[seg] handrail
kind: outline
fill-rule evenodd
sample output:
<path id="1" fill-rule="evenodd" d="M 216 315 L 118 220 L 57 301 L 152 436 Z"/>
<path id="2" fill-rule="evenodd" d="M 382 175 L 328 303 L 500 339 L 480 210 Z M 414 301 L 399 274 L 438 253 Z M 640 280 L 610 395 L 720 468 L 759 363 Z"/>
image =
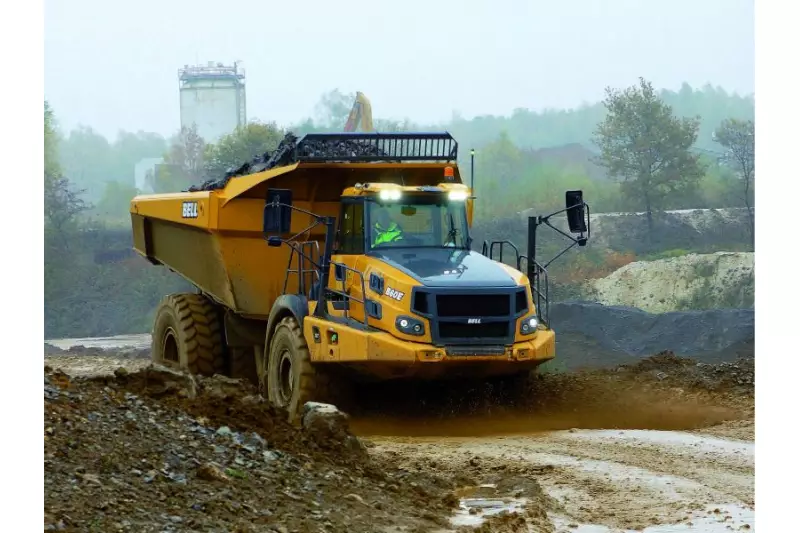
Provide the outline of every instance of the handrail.
<path id="1" fill-rule="evenodd" d="M 366 289 L 364 278 L 364 274 L 360 271 L 352 268 L 342 263 L 331 262 L 332 268 L 340 268 L 345 271 L 342 279 L 336 281 L 341 281 L 341 291 L 331 288 L 322 288 L 328 293 L 337 295 L 346 298 L 348 302 L 347 306 L 344 310 L 345 314 L 345 318 L 351 319 L 349 314 L 350 308 L 349 302 L 354 301 L 361 304 L 364 310 L 364 317 L 363 322 L 365 327 L 369 327 L 368 320 Z M 346 273 L 348 271 L 353 272 L 359 276 L 360 280 L 362 299 L 360 299 L 347 292 L 345 284 L 347 278 Z"/>
<path id="2" fill-rule="evenodd" d="M 520 258 L 520 253 L 518 247 L 512 242 L 508 240 L 504 240 L 500 241 L 491 241 L 491 243 L 483 242 L 482 254 L 494 260 L 494 252 L 495 246 L 499 246 L 499 253 L 498 262 L 503 263 L 503 250 L 506 245 L 511 247 L 515 254 L 515 265 L 519 268 Z"/>

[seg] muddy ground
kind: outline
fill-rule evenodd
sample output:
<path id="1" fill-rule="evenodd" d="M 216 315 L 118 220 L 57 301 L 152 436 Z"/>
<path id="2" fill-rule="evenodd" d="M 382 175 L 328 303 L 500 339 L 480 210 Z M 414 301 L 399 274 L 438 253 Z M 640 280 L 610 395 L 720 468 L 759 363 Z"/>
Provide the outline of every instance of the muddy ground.
<path id="1" fill-rule="evenodd" d="M 629 366 L 564 374 L 543 374 L 522 385 L 498 382 L 409 387 L 402 384 L 358 389 L 359 407 L 351 411 L 350 428 L 361 444 L 341 433 L 323 435 L 285 425 L 281 414 L 263 403 L 248 385 L 222 378 L 200 379 L 193 386 L 148 368 L 147 350 L 106 351 L 91 349 L 46 350 L 45 395 L 45 529 L 79 531 L 499 531 L 584 532 L 623 531 L 752 531 L 754 526 L 754 372 L 752 359 L 705 365 L 664 352 Z"/>

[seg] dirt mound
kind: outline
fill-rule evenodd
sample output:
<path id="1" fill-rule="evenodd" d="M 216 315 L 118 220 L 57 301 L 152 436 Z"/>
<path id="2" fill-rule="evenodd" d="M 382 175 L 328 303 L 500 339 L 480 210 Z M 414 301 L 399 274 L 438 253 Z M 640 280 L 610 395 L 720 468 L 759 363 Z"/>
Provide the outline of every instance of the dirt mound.
<path id="1" fill-rule="evenodd" d="M 131 374 L 120 368 L 113 377 L 74 378 L 46 367 L 44 381 L 45 411 L 45 529 L 72 531 L 319 531 L 370 531 L 389 526 L 426 530 L 444 525 L 453 505 L 451 481 L 428 474 L 412 474 L 398 470 L 388 460 L 376 465 L 361 447 L 356 450 L 342 442 L 327 440 L 284 422 L 285 415 L 262 401 L 246 383 L 224 378 L 198 379 L 154 366 Z"/>
<path id="2" fill-rule="evenodd" d="M 645 356 L 669 350 L 683 357 L 691 357 L 709 363 L 716 363 L 741 357 L 753 357 L 754 323 L 754 309 L 718 309 L 651 314 L 636 308 L 584 302 L 566 302 L 550 305 L 550 318 L 556 333 L 557 363 L 569 369 L 612 367 L 621 364 L 633 363 Z"/>
<path id="3" fill-rule="evenodd" d="M 591 299 L 606 305 L 621 305 L 635 307 L 651 313 L 659 313 L 691 309 L 736 308 L 752 308 L 754 301 L 754 252 L 718 252 L 711 254 L 691 254 L 653 261 L 639 261 L 627 264 L 604 278 L 588 281 L 586 293 L 592 295 Z"/>
<path id="4" fill-rule="evenodd" d="M 753 358 L 741 358 L 735 361 L 713 364 L 698 362 L 693 359 L 679 357 L 670 351 L 665 351 L 628 366 L 621 367 L 621 371 L 636 374 L 644 373 L 671 384 L 687 387 L 698 390 L 703 390 L 750 396 L 754 395 L 755 373 L 755 362 Z"/>
<path id="5" fill-rule="evenodd" d="M 363 400 L 361 409 L 353 412 L 353 430 L 361 435 L 454 436 L 474 437 L 489 435 L 508 435 L 577 428 L 592 429 L 640 429 L 683 430 L 705 427 L 751 416 L 753 400 L 753 359 L 746 359 L 733 363 L 705 364 L 664 352 L 631 365 L 599 370 L 587 370 L 569 373 L 542 373 L 522 382 L 496 380 L 480 382 L 437 384 L 392 383 L 376 388 L 365 387 L 361 394 Z"/>

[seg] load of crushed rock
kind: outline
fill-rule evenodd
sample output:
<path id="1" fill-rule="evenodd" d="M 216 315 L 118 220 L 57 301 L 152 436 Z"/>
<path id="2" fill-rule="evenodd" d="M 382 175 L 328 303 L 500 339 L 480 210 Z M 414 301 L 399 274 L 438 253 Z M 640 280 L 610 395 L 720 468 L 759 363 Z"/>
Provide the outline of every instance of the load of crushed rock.
<path id="1" fill-rule="evenodd" d="M 351 158 L 358 156 L 365 157 L 389 157 L 386 153 L 374 144 L 355 140 L 335 139 L 299 139 L 292 132 L 288 132 L 275 150 L 255 157 L 250 161 L 237 168 L 228 170 L 223 177 L 211 179 L 198 186 L 192 186 L 186 192 L 217 190 L 225 187 L 231 178 L 252 174 L 278 167 L 295 163 L 301 158 L 325 159 L 332 161 Z"/>
<path id="2" fill-rule="evenodd" d="M 223 377 L 199 378 L 157 366 L 130 373 L 120 367 L 113 376 L 74 378 L 45 366 L 45 530 L 102 531 L 375 531 L 375 527 L 441 528 L 452 509 L 452 485 L 429 474 L 412 474 L 372 463 L 363 443 L 349 432 L 347 416 L 331 405 L 308 403 L 301 429 L 286 422 L 286 414 L 265 402 L 248 383 Z"/>

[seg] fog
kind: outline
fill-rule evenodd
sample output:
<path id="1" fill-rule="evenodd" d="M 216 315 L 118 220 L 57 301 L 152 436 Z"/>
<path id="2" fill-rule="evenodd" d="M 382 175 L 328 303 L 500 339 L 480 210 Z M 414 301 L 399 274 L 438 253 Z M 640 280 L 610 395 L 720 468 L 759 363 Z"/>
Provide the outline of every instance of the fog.
<path id="1" fill-rule="evenodd" d="M 602 99 L 605 86 L 629 86 L 641 75 L 660 88 L 678 89 L 683 81 L 697 87 L 707 83 L 746 95 L 754 91 L 754 9 L 752 0 L 653 1 L 633 0 L 507 0 L 459 2 L 453 0 L 389 2 L 304 2 L 141 0 L 131 4 L 101 0 L 45 0 L 45 96 L 56 110 L 64 131 L 83 123 L 112 139 L 119 130 L 144 130 L 170 135 L 180 127 L 177 70 L 186 64 L 242 61 L 247 74 L 247 118 L 288 124 L 313 116 L 320 94 L 337 87 L 344 92 L 363 91 L 371 98 L 376 116 L 428 123 L 449 120 L 455 111 L 467 118 L 482 114 L 509 115 L 516 109 L 570 108 Z"/>

